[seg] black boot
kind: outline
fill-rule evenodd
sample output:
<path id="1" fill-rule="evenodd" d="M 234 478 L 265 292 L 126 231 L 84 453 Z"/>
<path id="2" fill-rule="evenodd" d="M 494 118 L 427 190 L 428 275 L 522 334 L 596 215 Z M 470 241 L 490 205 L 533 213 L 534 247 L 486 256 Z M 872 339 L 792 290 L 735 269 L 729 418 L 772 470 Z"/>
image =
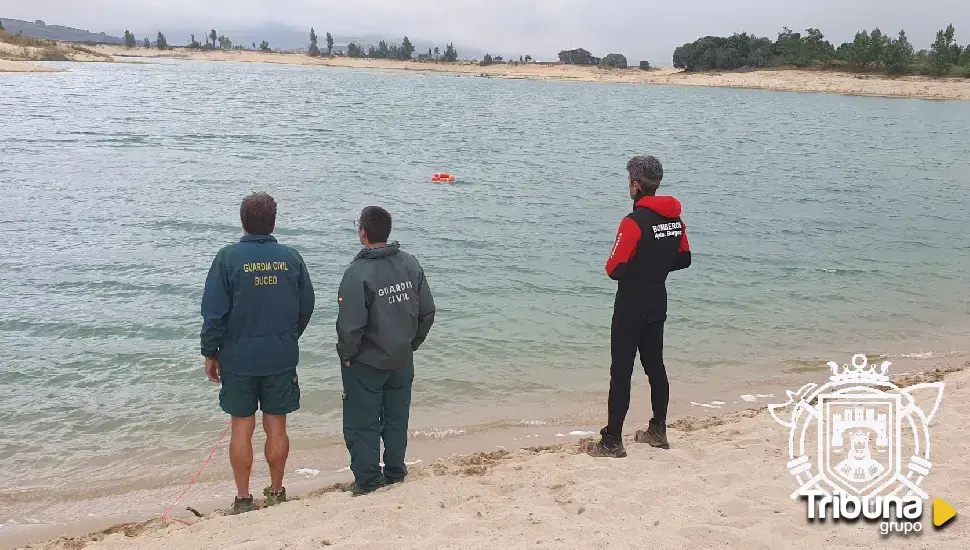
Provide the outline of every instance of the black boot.
<path id="1" fill-rule="evenodd" d="M 601 429 L 601 437 L 600 441 L 591 441 L 587 443 L 584 450 L 589 456 L 598 457 L 623 458 L 627 456 L 621 437 L 614 436 L 607 433 L 606 428 Z"/>
<path id="2" fill-rule="evenodd" d="M 666 428 L 665 423 L 656 421 L 651 419 L 646 430 L 637 430 L 635 437 L 635 441 L 639 443 L 646 443 L 654 447 L 665 449 L 670 448 L 666 435 Z"/>

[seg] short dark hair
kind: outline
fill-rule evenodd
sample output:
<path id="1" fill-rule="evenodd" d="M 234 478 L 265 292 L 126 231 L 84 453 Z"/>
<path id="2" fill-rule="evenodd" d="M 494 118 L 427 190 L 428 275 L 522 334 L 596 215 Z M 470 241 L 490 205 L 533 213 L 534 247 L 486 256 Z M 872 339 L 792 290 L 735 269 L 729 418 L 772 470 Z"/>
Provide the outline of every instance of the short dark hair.
<path id="1" fill-rule="evenodd" d="M 627 168 L 631 181 L 635 181 L 639 183 L 643 192 L 649 194 L 655 193 L 659 187 L 663 177 L 663 168 L 661 162 L 656 158 L 652 156 L 635 156 L 628 161 Z"/>
<path id="2" fill-rule="evenodd" d="M 392 219 L 390 214 L 384 209 L 378 206 L 369 206 L 364 208 L 360 215 L 359 224 L 366 234 L 367 240 L 373 243 L 386 243 L 391 233 L 392 225 Z"/>
<path id="3" fill-rule="evenodd" d="M 254 193 L 244 199 L 240 208 L 240 217 L 243 228 L 247 233 L 255 235 L 269 235 L 274 231 L 275 227 L 277 211 L 277 204 L 273 197 L 265 193 Z"/>

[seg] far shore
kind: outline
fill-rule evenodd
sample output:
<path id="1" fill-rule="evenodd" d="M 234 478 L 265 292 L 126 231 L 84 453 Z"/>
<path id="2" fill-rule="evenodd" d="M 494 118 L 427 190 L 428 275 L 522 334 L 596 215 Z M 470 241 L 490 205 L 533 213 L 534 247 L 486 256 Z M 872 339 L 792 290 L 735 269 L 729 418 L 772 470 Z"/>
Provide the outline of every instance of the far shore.
<path id="1" fill-rule="evenodd" d="M 305 54 L 232 50 L 193 50 L 182 48 L 163 50 L 106 45 L 85 47 L 97 53 L 97 57 L 87 56 L 86 61 L 123 61 L 127 58 L 164 58 L 226 62 L 272 63 L 294 65 L 454 74 L 468 76 L 517 79 L 665 85 L 701 86 L 801 92 L 832 93 L 849 95 L 944 100 L 970 100 L 970 79 L 925 77 L 921 76 L 893 77 L 829 71 L 777 69 L 742 72 L 707 73 L 689 73 L 668 67 L 644 70 L 638 68 L 614 69 L 552 63 L 507 63 L 482 66 L 475 62 L 442 63 L 345 57 L 341 56 L 312 58 Z M 38 66 L 20 62 L 0 62 L 0 71 L 35 70 Z"/>

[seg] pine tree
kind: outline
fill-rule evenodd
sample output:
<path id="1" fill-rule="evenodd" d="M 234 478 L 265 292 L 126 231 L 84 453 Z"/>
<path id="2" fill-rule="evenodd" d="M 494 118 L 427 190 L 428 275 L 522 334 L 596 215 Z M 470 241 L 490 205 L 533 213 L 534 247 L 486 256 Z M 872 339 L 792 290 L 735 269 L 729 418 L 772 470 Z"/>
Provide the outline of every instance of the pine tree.
<path id="1" fill-rule="evenodd" d="M 931 47 L 931 61 L 935 74 L 942 76 L 949 73 L 951 67 L 956 62 L 952 54 L 953 50 L 955 29 L 951 23 L 945 30 L 938 31 L 936 39 Z"/>
<path id="2" fill-rule="evenodd" d="M 909 42 L 904 30 L 901 30 L 897 39 L 890 40 L 883 53 L 882 64 L 886 71 L 891 74 L 905 74 L 911 72 L 913 61 L 915 56 L 913 47 Z"/>
<path id="3" fill-rule="evenodd" d="M 355 42 L 350 42 L 347 46 L 347 56 L 353 58 L 360 58 L 365 56 L 363 46 L 359 45 Z"/>
<path id="4" fill-rule="evenodd" d="M 313 57 L 319 56 L 320 52 L 318 46 L 318 38 L 315 32 L 314 28 L 311 28 L 310 36 L 309 55 Z"/>
<path id="5" fill-rule="evenodd" d="M 334 40 L 331 34 L 328 31 L 326 35 L 327 51 L 327 56 L 333 56 Z"/>
<path id="6" fill-rule="evenodd" d="M 451 62 L 455 62 L 458 58 L 458 54 L 452 43 L 449 43 L 446 47 L 444 54 L 442 56 L 442 61 Z"/>
<path id="7" fill-rule="evenodd" d="M 400 53 L 400 58 L 404 60 L 411 60 L 413 53 L 415 49 L 413 45 L 409 40 L 407 36 L 405 36 L 402 42 Z"/>

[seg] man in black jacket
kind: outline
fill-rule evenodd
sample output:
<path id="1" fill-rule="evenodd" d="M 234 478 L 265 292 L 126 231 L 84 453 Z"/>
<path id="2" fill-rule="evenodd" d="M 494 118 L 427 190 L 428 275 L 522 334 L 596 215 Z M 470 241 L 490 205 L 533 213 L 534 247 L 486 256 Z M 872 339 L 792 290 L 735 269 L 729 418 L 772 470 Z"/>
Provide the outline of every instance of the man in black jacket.
<path id="1" fill-rule="evenodd" d="M 665 282 L 669 272 L 690 267 L 691 256 L 684 223 L 681 219 L 681 204 L 675 197 L 655 195 L 664 174 L 661 163 L 652 156 L 637 156 L 628 161 L 629 193 L 635 203 L 633 212 L 625 217 L 620 224 L 613 249 L 606 265 L 606 270 L 611 279 L 618 281 L 611 331 L 611 378 L 608 408 L 608 425 L 601 430 L 601 440 L 588 446 L 587 451 L 590 455 L 620 458 L 627 456 L 622 441 L 622 427 L 629 408 L 633 365 L 638 351 L 650 384 L 653 415 L 647 429 L 636 432 L 636 441 L 667 449 L 666 418 L 669 396 L 669 387 L 662 353 L 664 324 L 667 314 L 667 297 Z"/>
<path id="2" fill-rule="evenodd" d="M 356 481 L 345 488 L 356 495 L 368 493 L 385 485 L 403 481 L 407 473 L 405 457 L 412 385 L 414 374 L 413 354 L 425 340 L 434 321 L 435 304 L 422 268 L 414 257 L 402 251 L 396 242 L 388 243 L 392 221 L 388 211 L 372 205 L 363 210 L 357 223 L 360 242 L 364 246 L 347 269 L 340 285 L 338 299 L 339 308 L 336 326 L 343 384 L 343 425 L 345 441 L 351 456 L 351 468 Z M 380 465 L 380 445 L 383 438 L 385 448 L 383 471 Z"/>

